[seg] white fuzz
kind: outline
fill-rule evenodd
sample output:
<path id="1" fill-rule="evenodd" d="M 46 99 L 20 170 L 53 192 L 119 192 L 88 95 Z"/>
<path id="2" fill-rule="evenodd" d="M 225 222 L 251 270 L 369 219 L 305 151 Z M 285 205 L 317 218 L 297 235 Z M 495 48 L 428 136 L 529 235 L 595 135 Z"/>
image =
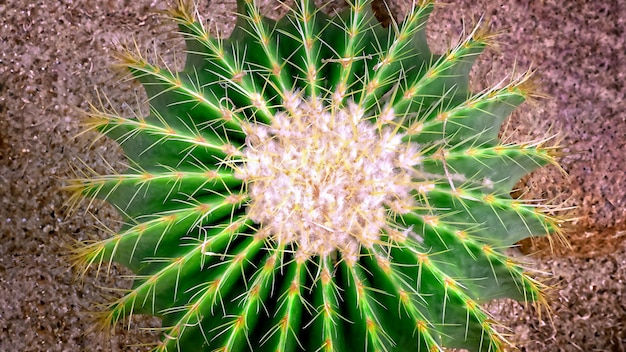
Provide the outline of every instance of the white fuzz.
<path id="1" fill-rule="evenodd" d="M 260 224 L 266 234 L 281 244 L 296 243 L 300 256 L 323 255 L 338 250 L 346 261 L 354 261 L 358 257 L 361 246 L 370 247 L 379 240 L 387 224 L 387 209 L 403 215 L 415 207 L 411 193 L 418 153 L 416 146 L 408 146 L 400 140 L 402 136 L 387 128 L 379 129 L 365 118 L 363 109 L 351 102 L 344 109 L 326 109 L 322 106 L 291 96 L 289 100 L 288 112 L 279 112 L 274 116 L 271 126 L 259 124 L 248 126 L 246 147 L 243 152 L 245 162 L 237 169 L 236 176 L 247 182 L 249 199 L 248 217 Z"/>

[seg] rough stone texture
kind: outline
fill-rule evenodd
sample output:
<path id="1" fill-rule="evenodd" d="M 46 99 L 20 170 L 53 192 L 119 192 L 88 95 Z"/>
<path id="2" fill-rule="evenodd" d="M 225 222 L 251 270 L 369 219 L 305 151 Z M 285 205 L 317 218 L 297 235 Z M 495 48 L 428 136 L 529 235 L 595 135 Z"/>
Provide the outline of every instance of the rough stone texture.
<path id="1" fill-rule="evenodd" d="M 106 302 L 106 296 L 120 294 L 103 287 L 127 287 L 129 282 L 118 277 L 124 271 L 113 266 L 110 277 L 89 272 L 81 282 L 69 269 L 64 253 L 70 241 L 106 236 L 106 231 L 96 229 L 96 218 L 104 220 L 100 226 L 116 227 L 116 215 L 109 206 L 93 203 L 88 214 L 86 204 L 70 217 L 61 208 L 68 195 L 58 191 L 62 178 L 72 175 L 69 164 L 81 160 L 99 170 L 107 169 L 100 155 L 105 155 L 108 160 L 123 161 L 118 148 L 108 140 L 94 140 L 90 134 L 73 139 L 80 131 L 79 120 L 89 101 L 97 102 L 96 86 L 120 112 L 130 113 L 142 96 L 141 87 L 131 82 L 119 82 L 120 72 L 111 69 L 113 43 L 134 38 L 141 50 L 158 53 L 175 66 L 173 51 L 180 50 L 180 39 L 171 34 L 173 26 L 150 13 L 150 9 L 163 8 L 161 0 L 86 0 L 38 1 L 0 0 L 0 238 L 0 350 L 35 351 L 109 351 L 146 350 L 143 346 L 123 347 L 128 344 L 150 343 L 157 334 L 136 329 L 117 331 L 113 337 L 103 339 L 88 331 L 92 304 Z M 519 187 L 525 197 L 565 200 L 564 206 L 579 205 L 569 216 L 578 216 L 569 235 L 575 248 L 547 255 L 545 240 L 528 246 L 527 251 L 542 251 L 541 255 L 528 259 L 537 268 L 555 273 L 550 283 L 556 285 L 551 298 L 552 322 L 543 315 L 543 320 L 519 304 L 507 301 L 491 304 L 494 314 L 512 328 L 511 339 L 521 351 L 626 351 L 626 247 L 623 240 L 626 234 L 626 163 L 626 114 L 624 108 L 626 0 L 583 1 L 529 0 L 503 1 L 481 0 L 448 0 L 434 14 L 429 26 L 433 45 L 443 51 L 448 40 L 484 14 L 501 34 L 500 52 L 491 51 L 482 56 L 473 74 L 476 89 L 506 76 L 517 62 L 518 72 L 534 64 L 542 91 L 553 98 L 524 106 L 516 112 L 506 135 L 515 140 L 545 136 L 549 126 L 561 131 L 565 154 L 561 163 L 570 176 L 569 180 L 552 167 L 534 173 Z M 234 1 L 203 1 L 201 11 L 220 28 L 232 27 Z M 274 1 L 261 1 L 269 13 L 276 14 Z M 147 319 L 138 326 L 158 326 L 158 321 Z M 391 6 L 399 6 L 407 0 L 396 0 Z"/>

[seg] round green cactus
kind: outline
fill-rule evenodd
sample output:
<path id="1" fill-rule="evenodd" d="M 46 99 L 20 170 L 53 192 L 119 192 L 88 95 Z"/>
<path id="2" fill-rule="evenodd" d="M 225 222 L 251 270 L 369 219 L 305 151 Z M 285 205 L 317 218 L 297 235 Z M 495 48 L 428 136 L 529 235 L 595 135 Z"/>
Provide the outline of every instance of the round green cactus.
<path id="1" fill-rule="evenodd" d="M 555 148 L 542 141 L 507 145 L 498 140 L 499 127 L 515 107 L 534 94 L 525 74 L 478 93 L 469 92 L 468 75 L 474 60 L 493 38 L 480 26 L 442 55 L 430 53 L 424 30 L 434 1 L 416 2 L 401 24 L 387 19 L 366 0 L 351 0 L 347 11 L 331 17 L 317 9 L 312 0 L 298 0 L 289 14 L 277 22 L 262 16 L 252 0 L 237 0 L 239 18 L 229 39 L 211 37 L 189 2 L 180 0 L 169 13 L 186 40 L 187 60 L 183 71 L 172 72 L 127 49 L 120 54 L 122 64 L 145 86 L 151 108 L 150 115 L 130 119 L 96 107 L 89 115 L 88 127 L 118 141 L 131 165 L 126 172 L 78 177 L 69 187 L 79 197 L 104 199 L 116 207 L 125 219 L 122 229 L 105 240 L 81 245 L 74 253 L 78 264 L 85 268 L 117 261 L 135 272 L 133 288 L 106 308 L 101 322 L 110 327 L 136 313 L 162 317 L 162 339 L 154 351 L 430 351 L 453 347 L 479 351 L 501 351 L 505 342 L 496 324 L 480 305 L 495 298 L 510 298 L 526 302 L 543 302 L 542 287 L 519 262 L 505 255 L 504 250 L 524 238 L 559 232 L 558 221 L 544 213 L 544 205 L 512 199 L 509 194 L 516 181 L 533 169 L 555 161 Z"/>

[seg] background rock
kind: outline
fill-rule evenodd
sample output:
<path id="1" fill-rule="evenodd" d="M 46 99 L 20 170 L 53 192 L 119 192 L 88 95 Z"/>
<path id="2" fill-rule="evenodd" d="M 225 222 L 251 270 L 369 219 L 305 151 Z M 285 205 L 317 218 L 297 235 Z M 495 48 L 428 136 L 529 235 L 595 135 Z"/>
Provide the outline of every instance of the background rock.
<path id="1" fill-rule="evenodd" d="M 134 40 L 147 53 L 157 53 L 173 66 L 182 64 L 181 40 L 173 32 L 175 27 L 150 11 L 166 6 L 157 0 L 86 0 L 38 1 L 0 0 L 0 239 L 0 350 L 35 351 L 91 351 L 146 350 L 143 346 L 123 347 L 128 344 L 150 343 L 158 336 L 153 332 L 141 330 L 136 326 L 159 326 L 156 318 L 137 321 L 132 330 L 118 330 L 114 336 L 102 338 L 88 331 L 91 320 L 86 312 L 118 292 L 101 287 L 127 287 L 130 283 L 119 276 L 125 272 L 113 266 L 110 276 L 89 272 L 81 282 L 69 269 L 65 254 L 71 239 L 78 240 L 107 236 L 95 226 L 116 228 L 118 217 L 108 205 L 93 203 L 88 211 L 85 203 L 74 216 L 66 216 L 62 208 L 69 195 L 58 191 L 62 179 L 73 175 L 69 165 L 84 162 L 98 170 L 106 170 L 101 154 L 116 167 L 124 160 L 115 143 L 86 134 L 74 139 L 80 132 L 81 111 L 100 98 L 123 113 L 130 114 L 144 97 L 140 85 L 119 79 L 125 75 L 111 68 L 113 48 L 118 41 Z M 433 13 L 429 28 L 431 44 L 441 52 L 462 31 L 484 15 L 501 35 L 499 50 L 492 50 L 481 56 L 474 70 L 472 83 L 477 90 L 505 77 L 516 67 L 518 73 L 533 65 L 542 91 L 552 98 L 521 107 L 511 119 L 505 135 L 514 140 L 542 137 L 551 130 L 560 131 L 565 154 L 561 163 L 569 178 L 553 167 L 539 170 L 520 183 L 520 193 L 527 198 L 553 199 L 564 207 L 577 205 L 579 209 L 566 212 L 567 217 L 577 217 L 569 234 L 573 249 L 558 247 L 552 255 L 547 240 L 524 244 L 526 252 L 540 252 L 528 259 L 536 269 L 554 272 L 551 321 L 512 301 L 495 302 L 491 307 L 494 314 L 512 328 L 511 339 L 521 351 L 624 351 L 626 347 L 626 271 L 624 238 L 626 234 L 626 115 L 624 111 L 626 68 L 626 0 L 583 1 L 529 0 L 502 1 L 470 0 L 446 1 Z M 212 25 L 226 31 L 233 25 L 235 0 L 203 0 L 199 8 Z M 266 12 L 278 17 L 276 1 L 262 0 Z M 407 0 L 394 0 L 390 5 L 400 13 L 406 8 Z"/>

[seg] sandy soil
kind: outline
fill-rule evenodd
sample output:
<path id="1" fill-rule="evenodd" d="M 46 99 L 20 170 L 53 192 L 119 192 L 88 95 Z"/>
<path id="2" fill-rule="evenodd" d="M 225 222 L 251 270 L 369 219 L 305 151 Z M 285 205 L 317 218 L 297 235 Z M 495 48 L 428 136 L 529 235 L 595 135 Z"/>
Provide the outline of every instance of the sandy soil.
<path id="1" fill-rule="evenodd" d="M 155 333 L 134 328 L 104 339 L 88 331 L 91 320 L 86 312 L 115 292 L 101 287 L 127 287 L 129 283 L 118 276 L 124 271 L 113 267 L 111 277 L 90 272 L 81 281 L 69 270 L 65 252 L 70 239 L 79 240 L 107 235 L 84 207 L 70 217 L 61 208 L 68 195 L 57 189 L 71 173 L 70 164 L 80 164 L 79 159 L 103 171 L 103 154 L 108 160 L 122 161 L 117 145 L 105 140 L 93 141 L 93 134 L 74 138 L 80 131 L 79 122 L 88 102 L 107 95 L 111 105 L 125 113 L 143 96 L 139 85 L 119 80 L 120 74 L 111 68 L 113 43 L 134 38 L 141 49 L 161 54 L 172 66 L 183 61 L 179 38 L 172 34 L 174 27 L 149 11 L 165 6 L 156 0 L 73 0 L 48 1 L 0 0 L 0 240 L 0 351 L 125 351 L 147 349 L 125 345 L 154 341 Z M 551 199 L 580 207 L 568 215 L 576 217 L 569 235 L 574 247 L 550 254 L 546 240 L 523 246 L 527 252 L 540 252 L 529 259 L 538 269 L 553 272 L 552 319 L 538 319 L 535 313 L 514 302 L 496 302 L 491 307 L 496 316 L 512 327 L 511 339 L 521 351 L 626 351 L 626 247 L 623 242 L 626 235 L 626 113 L 624 109 L 626 70 L 626 0 L 583 1 L 531 0 L 449 0 L 433 14 L 429 29 L 433 45 L 440 50 L 461 31 L 463 25 L 485 15 L 502 35 L 499 50 L 483 54 L 472 75 L 477 89 L 506 76 L 514 68 L 536 67 L 541 89 L 552 98 L 521 107 L 512 118 L 509 137 L 517 140 L 544 135 L 550 126 L 562 132 L 564 151 L 563 168 L 571 176 L 567 178 L 554 168 L 543 169 L 524 180 L 519 189 L 525 197 Z M 203 1 L 202 12 L 219 28 L 232 27 L 234 0 Z M 116 214 L 107 205 L 93 204 L 89 210 L 107 226 L 115 228 Z M 155 319 L 138 322 L 139 326 L 155 326 Z M 271 1 L 264 1 L 267 11 L 273 12 Z"/>

